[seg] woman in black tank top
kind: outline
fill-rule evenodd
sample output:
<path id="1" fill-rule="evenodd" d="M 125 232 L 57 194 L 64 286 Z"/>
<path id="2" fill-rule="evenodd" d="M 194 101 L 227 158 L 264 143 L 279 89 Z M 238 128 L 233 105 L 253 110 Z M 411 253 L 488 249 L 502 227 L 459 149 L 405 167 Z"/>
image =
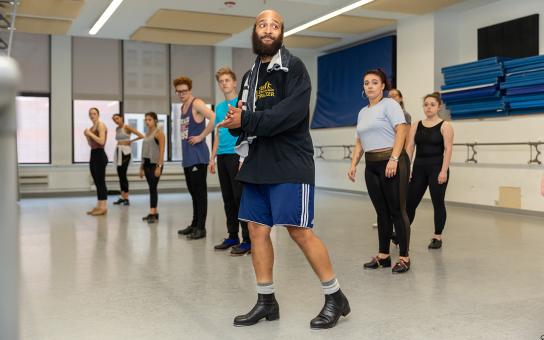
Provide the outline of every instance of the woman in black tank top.
<path id="1" fill-rule="evenodd" d="M 424 97 L 424 112 L 427 118 L 412 126 L 407 143 L 407 151 L 413 162 L 412 174 L 408 190 L 407 205 L 407 213 L 411 224 L 414 220 L 416 210 L 428 186 L 434 210 L 434 218 L 435 232 L 428 249 L 435 249 L 442 248 L 442 233 L 446 220 L 446 208 L 444 202 L 447 184 L 449 179 L 449 166 L 452 154 L 453 136 L 453 128 L 448 122 L 441 120 L 438 114 L 442 105 L 442 100 L 437 92 Z M 412 157 L 416 148 L 416 159 Z"/>

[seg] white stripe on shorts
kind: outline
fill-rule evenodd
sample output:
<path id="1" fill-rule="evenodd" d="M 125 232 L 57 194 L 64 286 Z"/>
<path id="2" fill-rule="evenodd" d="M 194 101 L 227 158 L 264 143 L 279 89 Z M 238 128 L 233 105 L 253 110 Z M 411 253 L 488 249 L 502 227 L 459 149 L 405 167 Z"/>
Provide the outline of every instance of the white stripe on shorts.
<path id="1" fill-rule="evenodd" d="M 300 225 L 304 227 L 308 227 L 308 223 L 309 197 L 309 193 L 310 189 L 308 184 L 302 184 L 302 209 L 301 220 Z"/>
<path id="2" fill-rule="evenodd" d="M 305 188 L 304 184 L 301 184 L 301 210 L 300 225 L 303 226 L 304 226 L 305 206 L 304 202 L 305 192 Z"/>

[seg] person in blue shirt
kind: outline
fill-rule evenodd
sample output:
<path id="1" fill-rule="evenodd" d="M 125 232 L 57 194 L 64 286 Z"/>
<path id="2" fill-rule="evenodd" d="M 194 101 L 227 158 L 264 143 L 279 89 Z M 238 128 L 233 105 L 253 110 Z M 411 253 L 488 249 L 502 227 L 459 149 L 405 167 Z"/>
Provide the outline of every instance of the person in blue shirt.
<path id="1" fill-rule="evenodd" d="M 235 151 L 236 142 L 238 138 L 232 135 L 227 128 L 221 127 L 216 127 L 216 132 L 209 164 L 209 169 L 211 174 L 215 174 L 216 169 L 218 173 L 227 222 L 228 237 L 219 244 L 214 247 L 217 250 L 226 250 L 232 247 L 230 254 L 237 257 L 251 252 L 251 244 L 247 222 L 239 221 L 238 214 L 242 193 L 242 183 L 235 179 L 240 166 L 240 157 Z M 216 79 L 219 86 L 225 97 L 225 101 L 223 101 L 216 106 L 216 126 L 224 120 L 228 111 L 228 105 L 237 106 L 238 96 L 236 90 L 237 82 L 235 73 L 229 68 L 223 67 L 218 70 L 216 74 Z M 240 243 L 239 234 L 240 224 L 242 231 L 242 243 Z M 217 165 L 215 160 L 217 156 Z"/>

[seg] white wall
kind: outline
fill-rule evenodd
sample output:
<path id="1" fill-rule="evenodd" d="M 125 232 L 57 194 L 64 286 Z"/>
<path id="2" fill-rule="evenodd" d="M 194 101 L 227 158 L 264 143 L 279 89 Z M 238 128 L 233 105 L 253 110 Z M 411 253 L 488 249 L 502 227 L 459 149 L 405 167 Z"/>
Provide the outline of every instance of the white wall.
<path id="1" fill-rule="evenodd" d="M 397 31 L 397 84 L 404 94 L 407 109 L 412 115 L 415 121 L 422 118 L 421 101 L 424 95 L 438 89 L 442 83 L 441 67 L 477 60 L 477 29 L 483 27 L 535 13 L 541 13 L 540 36 L 540 53 L 544 55 L 544 24 L 542 23 L 544 11 L 544 0 L 502 0 L 481 7 L 456 11 L 449 9 L 428 15 L 400 20 Z M 542 167 L 525 165 L 529 158 L 529 147 L 478 148 L 480 164 L 465 164 L 466 149 L 456 146 L 451 167 L 451 178 L 446 197 L 447 201 L 489 206 L 495 206 L 499 197 L 499 187 L 506 186 L 521 188 L 521 208 L 526 210 L 543 211 L 544 201 L 539 194 L 539 181 L 543 171 Z M 524 116 L 478 120 L 453 121 L 456 142 L 519 142 L 544 140 L 544 115 L 529 115 Z M 364 165 L 359 166 L 358 185 L 348 182 L 345 175 L 349 167 L 349 161 L 328 161 L 316 160 L 316 185 L 323 187 L 362 191 L 366 191 L 363 182 L 362 174 Z M 353 144 L 354 132 L 354 128 L 313 130 L 312 134 L 315 144 Z"/>

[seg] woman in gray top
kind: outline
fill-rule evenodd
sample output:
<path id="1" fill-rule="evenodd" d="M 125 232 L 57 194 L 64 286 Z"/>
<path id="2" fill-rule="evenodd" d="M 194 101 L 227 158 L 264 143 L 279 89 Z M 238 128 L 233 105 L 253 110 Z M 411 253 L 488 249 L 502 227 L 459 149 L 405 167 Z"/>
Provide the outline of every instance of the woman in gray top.
<path id="1" fill-rule="evenodd" d="M 376 269 L 382 267 L 391 267 L 391 260 L 389 252 L 391 238 L 394 224 L 399 242 L 400 253 L 399 260 L 392 269 L 392 273 L 403 273 L 409 270 L 410 266 L 409 251 L 410 225 L 406 210 L 406 196 L 408 181 L 410 161 L 404 149 L 408 128 L 402 109 L 398 103 L 390 98 L 384 98 L 384 91 L 388 89 L 388 81 L 384 72 L 379 69 L 367 71 L 363 78 L 363 90 L 369 101 L 369 105 L 364 107 L 359 113 L 357 126 L 355 148 L 351 165 L 348 176 L 351 181 L 356 181 L 356 167 L 365 151 L 365 179 L 367 190 L 378 216 L 379 253 L 370 262 L 363 264 L 365 269 Z"/>
<path id="2" fill-rule="evenodd" d="M 127 176 L 128 167 L 131 159 L 131 152 L 132 154 L 131 144 L 134 142 L 144 138 L 144 135 L 129 125 L 125 124 L 123 115 L 117 113 L 113 115 L 112 120 L 117 124 L 116 133 L 116 138 L 117 144 L 114 156 L 114 163 L 117 169 L 117 173 L 119 178 L 121 195 L 118 200 L 113 203 L 115 205 L 129 205 L 129 184 Z M 138 138 L 130 139 L 132 134 L 135 134 Z"/>
<path id="3" fill-rule="evenodd" d="M 157 114 L 153 112 L 149 112 L 145 114 L 145 123 L 148 130 L 144 138 L 142 146 L 142 152 L 140 172 L 140 178 L 146 177 L 150 192 L 150 211 L 148 215 L 142 218 L 150 224 L 154 223 L 159 219 L 159 215 L 157 211 L 158 195 L 157 187 L 161 176 L 164 162 L 165 136 L 161 128 L 157 126 L 158 120 Z"/>

